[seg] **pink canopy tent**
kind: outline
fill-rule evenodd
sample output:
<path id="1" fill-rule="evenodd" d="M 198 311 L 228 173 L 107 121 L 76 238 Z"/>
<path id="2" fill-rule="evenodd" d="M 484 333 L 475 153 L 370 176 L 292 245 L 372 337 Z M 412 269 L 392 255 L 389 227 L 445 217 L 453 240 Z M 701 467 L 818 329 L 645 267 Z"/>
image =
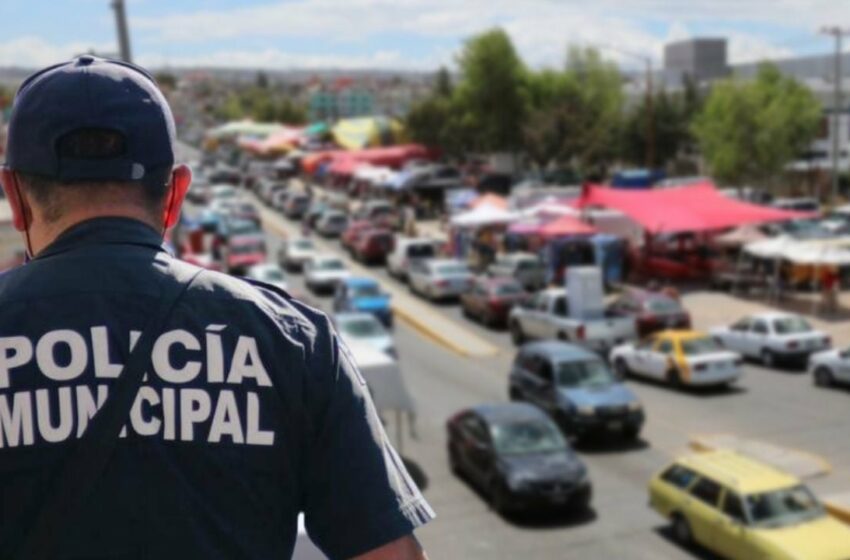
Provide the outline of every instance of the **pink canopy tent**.
<path id="1" fill-rule="evenodd" d="M 721 194 L 709 181 L 687 186 L 643 191 L 621 190 L 589 184 L 577 204 L 582 208 L 597 206 L 617 210 L 627 215 L 649 233 L 707 232 L 720 230 L 743 225 L 783 221 L 808 217 L 805 213 L 785 211 L 738 201 Z"/>
<path id="2" fill-rule="evenodd" d="M 359 150 L 334 152 L 331 156 L 332 162 L 329 170 L 331 174 L 342 176 L 350 176 L 359 164 L 396 168 L 413 159 L 432 159 L 436 156 L 433 151 L 421 145 L 415 144 L 388 147 L 374 148 Z"/>
<path id="3" fill-rule="evenodd" d="M 540 233 L 543 237 L 548 238 L 561 237 L 575 235 L 590 235 L 596 233 L 596 229 L 575 217 L 566 215 L 544 225 L 540 229 Z"/>
<path id="4" fill-rule="evenodd" d="M 488 193 L 475 199 L 470 205 L 471 208 L 476 208 L 480 206 L 490 206 L 505 210 L 508 208 L 508 200 L 501 196 L 492 193 Z"/>

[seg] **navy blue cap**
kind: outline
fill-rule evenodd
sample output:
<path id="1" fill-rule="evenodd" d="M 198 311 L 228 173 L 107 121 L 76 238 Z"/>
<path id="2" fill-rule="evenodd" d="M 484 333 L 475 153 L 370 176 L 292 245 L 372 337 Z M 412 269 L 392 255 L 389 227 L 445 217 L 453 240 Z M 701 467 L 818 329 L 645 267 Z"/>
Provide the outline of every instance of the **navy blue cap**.
<path id="1" fill-rule="evenodd" d="M 17 92 L 9 121 L 6 165 L 13 170 L 40 175 L 63 181 L 87 180 L 136 181 L 145 182 L 170 170 L 174 164 L 175 128 L 173 117 L 167 102 L 151 75 L 139 67 L 124 62 L 83 55 L 71 61 L 49 67 L 27 78 Z M 64 135 L 84 129 L 98 129 L 119 133 L 123 139 L 123 149 L 114 157 L 92 159 L 67 156 L 57 148 Z"/>

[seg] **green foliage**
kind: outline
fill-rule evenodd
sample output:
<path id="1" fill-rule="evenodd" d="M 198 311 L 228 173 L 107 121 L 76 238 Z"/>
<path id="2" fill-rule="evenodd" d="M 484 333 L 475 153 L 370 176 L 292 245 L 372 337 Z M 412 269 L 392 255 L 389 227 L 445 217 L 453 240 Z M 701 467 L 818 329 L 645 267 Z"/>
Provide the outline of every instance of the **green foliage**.
<path id="1" fill-rule="evenodd" d="M 247 118 L 262 122 L 277 122 L 289 124 L 304 124 L 307 120 L 307 111 L 305 107 L 286 96 L 269 89 L 258 87 L 253 87 L 238 92 L 234 92 L 228 95 L 224 102 L 215 108 L 215 115 L 222 120 L 235 120 Z"/>
<path id="2" fill-rule="evenodd" d="M 662 168 L 690 145 L 692 138 L 690 127 L 691 118 L 690 109 L 693 100 L 688 100 L 685 93 L 668 94 L 665 90 L 653 93 L 652 112 L 652 120 L 654 136 L 654 148 L 653 167 Z M 622 158 L 633 165 L 643 166 L 647 164 L 647 147 L 649 135 L 649 112 L 648 101 L 645 97 L 626 117 L 622 137 Z"/>
<path id="3" fill-rule="evenodd" d="M 169 72 L 163 71 L 158 73 L 154 76 L 155 80 L 160 87 L 164 89 L 175 89 L 177 82 L 176 76 Z"/>
<path id="4" fill-rule="evenodd" d="M 509 151 L 519 148 L 521 144 L 520 128 L 526 116 L 527 106 L 525 87 L 526 70 L 506 32 L 501 29 L 494 29 L 475 36 L 466 42 L 458 60 L 462 78 L 454 91 L 456 105 L 459 110 L 461 126 L 471 131 L 473 144 L 470 148 L 483 151 Z"/>
<path id="5" fill-rule="evenodd" d="M 799 155 L 815 136 L 822 113 L 819 102 L 809 90 L 792 78 L 782 76 L 775 66 L 763 64 L 755 81 L 745 82 L 730 79 L 716 85 L 692 126 L 701 149 L 713 173 L 719 180 L 732 184 L 743 184 L 749 182 L 771 182 L 782 172 L 785 165 Z"/>
<path id="6" fill-rule="evenodd" d="M 451 76 L 447 68 L 441 67 L 437 73 L 434 90 L 434 94 L 441 97 L 450 98 L 453 91 L 453 86 Z"/>

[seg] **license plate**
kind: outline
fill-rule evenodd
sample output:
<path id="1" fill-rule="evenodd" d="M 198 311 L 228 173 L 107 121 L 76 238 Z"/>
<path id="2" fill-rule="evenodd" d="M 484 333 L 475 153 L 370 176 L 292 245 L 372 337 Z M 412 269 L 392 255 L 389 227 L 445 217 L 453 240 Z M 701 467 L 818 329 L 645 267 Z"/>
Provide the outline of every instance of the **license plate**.
<path id="1" fill-rule="evenodd" d="M 607 426 L 608 430 L 613 431 L 618 431 L 622 430 L 624 424 L 620 421 L 611 421 L 613 422 L 608 422 Z"/>

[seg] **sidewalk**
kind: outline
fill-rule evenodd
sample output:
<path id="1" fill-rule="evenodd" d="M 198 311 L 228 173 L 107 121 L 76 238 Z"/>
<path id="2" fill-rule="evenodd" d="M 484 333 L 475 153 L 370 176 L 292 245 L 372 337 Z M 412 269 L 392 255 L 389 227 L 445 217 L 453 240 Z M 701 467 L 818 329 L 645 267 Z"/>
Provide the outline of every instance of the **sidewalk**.
<path id="1" fill-rule="evenodd" d="M 380 282 L 383 288 L 392 298 L 392 306 L 397 317 L 429 339 L 448 348 L 460 355 L 473 358 L 494 356 L 500 349 L 452 319 L 435 310 L 432 306 L 410 294 L 407 290 L 399 286 L 394 282 L 387 282 L 377 277 L 369 270 L 346 256 L 338 246 L 320 238 L 314 238 L 315 244 L 321 249 L 335 254 L 343 258 L 351 271 L 359 276 L 370 277 Z M 256 201 L 265 228 L 285 237 L 301 237 L 300 228 L 286 220 L 276 212 Z"/>

